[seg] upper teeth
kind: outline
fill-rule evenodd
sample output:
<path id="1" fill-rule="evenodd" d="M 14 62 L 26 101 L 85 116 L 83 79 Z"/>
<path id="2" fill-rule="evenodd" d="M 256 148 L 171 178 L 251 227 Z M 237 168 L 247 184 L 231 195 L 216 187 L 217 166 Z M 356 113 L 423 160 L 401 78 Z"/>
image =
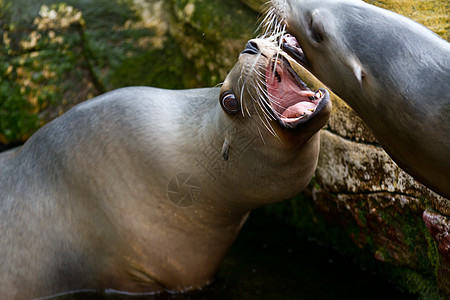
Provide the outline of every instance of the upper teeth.
<path id="1" fill-rule="evenodd" d="M 323 94 L 324 93 L 319 90 L 315 95 L 315 96 L 317 99 L 322 98 Z"/>

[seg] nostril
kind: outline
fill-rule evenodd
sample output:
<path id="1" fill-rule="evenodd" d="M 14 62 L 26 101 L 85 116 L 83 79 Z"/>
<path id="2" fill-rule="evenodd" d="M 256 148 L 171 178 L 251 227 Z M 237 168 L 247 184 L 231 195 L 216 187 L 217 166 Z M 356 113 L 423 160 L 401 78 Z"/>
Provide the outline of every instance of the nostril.
<path id="1" fill-rule="evenodd" d="M 249 41 L 248 44 L 255 49 L 259 50 L 259 48 L 256 42 L 254 41 Z"/>
<path id="2" fill-rule="evenodd" d="M 245 53 L 250 54 L 258 54 L 259 52 L 259 48 L 256 42 L 252 41 L 248 41 L 245 48 L 242 52 L 243 55 Z"/>

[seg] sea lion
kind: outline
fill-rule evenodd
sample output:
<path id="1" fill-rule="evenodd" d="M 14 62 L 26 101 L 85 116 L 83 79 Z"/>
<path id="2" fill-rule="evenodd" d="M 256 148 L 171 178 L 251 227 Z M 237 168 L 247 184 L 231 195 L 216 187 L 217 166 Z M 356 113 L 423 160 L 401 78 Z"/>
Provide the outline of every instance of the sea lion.
<path id="1" fill-rule="evenodd" d="M 423 26 L 403 16 L 357 0 L 322 0 L 318 1 L 298 0 L 272 0 L 272 6 L 266 22 L 279 34 L 285 30 L 294 37 L 288 35 L 282 42 L 284 50 L 288 53 L 339 96 L 354 110 L 369 127 L 384 149 L 400 167 L 431 189 L 445 197 L 450 199 L 450 44 Z"/>
<path id="2" fill-rule="evenodd" d="M 188 291 L 208 284 L 252 208 L 294 196 L 308 184 L 316 167 L 319 149 L 319 131 L 327 122 L 331 109 L 329 94 L 324 88 L 314 92 L 308 89 L 291 67 L 286 55 L 272 40 L 255 39 L 250 41 L 220 88 L 170 90 L 147 87 L 131 87 L 115 90 L 78 105 L 37 131 L 21 148 L 9 151 L 0 162 L 0 294 L 7 299 L 40 297 L 77 290 L 115 290 L 130 293 L 152 293 L 162 291 Z"/>

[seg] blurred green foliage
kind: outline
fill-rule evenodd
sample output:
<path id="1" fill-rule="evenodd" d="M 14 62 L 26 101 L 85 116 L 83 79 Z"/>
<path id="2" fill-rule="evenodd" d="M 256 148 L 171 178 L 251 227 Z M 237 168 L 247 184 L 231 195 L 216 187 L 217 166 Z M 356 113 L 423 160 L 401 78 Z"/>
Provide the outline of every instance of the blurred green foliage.
<path id="1" fill-rule="evenodd" d="M 2 43 L 0 43 L 0 73 L 1 77 L 0 84 L 0 142 L 7 143 L 10 141 L 16 141 L 26 137 L 31 132 L 37 129 L 38 125 L 38 120 L 36 115 L 32 113 L 33 107 L 27 100 L 25 93 L 26 91 L 13 78 L 10 55 L 12 51 L 10 42 L 5 34 L 11 30 L 13 25 L 8 23 L 8 16 L 11 10 L 11 3 L 0 0 L 0 35 L 2 38 Z"/>
<path id="2" fill-rule="evenodd" d="M 34 107 L 29 103 L 24 95 L 21 91 L 21 87 L 13 81 L 3 79 L 0 83 L 0 142 L 5 144 L 14 141 L 20 141 L 26 139 L 30 133 L 35 131 L 38 128 L 39 120 L 36 114 L 32 112 Z M 0 73 L 5 74 L 8 66 L 5 62 L 1 61 L 0 64 Z"/>
<path id="3" fill-rule="evenodd" d="M 64 79 L 73 76 L 72 71 L 77 62 L 77 52 L 80 47 L 80 37 L 79 30 L 82 20 L 76 11 L 71 11 L 63 4 L 50 7 L 47 12 L 54 11 L 65 17 L 69 24 L 59 24 L 53 21 L 51 16 L 45 16 L 45 10 L 41 11 L 42 15 L 29 22 L 17 24 L 11 22 L 11 1 L 1 1 L 2 10 L 0 33 L 2 40 L 0 47 L 0 72 L 1 76 L 0 89 L 0 143 L 11 143 L 25 141 L 41 124 L 40 113 L 49 106 L 62 101 L 65 89 L 69 88 L 64 83 Z"/>
<path id="4" fill-rule="evenodd" d="M 0 124 L 0 143 L 12 143 L 24 141 L 39 127 L 77 103 L 114 88 L 135 85 L 145 85 L 166 88 L 187 88 L 213 86 L 221 82 L 236 60 L 238 54 L 245 43 L 254 33 L 258 15 L 238 0 L 224 2 L 220 0 L 204 1 L 195 0 L 181 1 L 83 0 L 0 0 L 0 35 L 3 40 L 0 50 L 1 77 L 0 102 L 1 117 Z"/>

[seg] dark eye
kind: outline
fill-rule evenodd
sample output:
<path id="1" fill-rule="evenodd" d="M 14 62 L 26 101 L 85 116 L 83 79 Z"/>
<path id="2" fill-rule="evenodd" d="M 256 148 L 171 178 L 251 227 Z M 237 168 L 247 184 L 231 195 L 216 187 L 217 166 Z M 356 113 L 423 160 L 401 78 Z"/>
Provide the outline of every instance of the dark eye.
<path id="1" fill-rule="evenodd" d="M 240 106 L 239 102 L 236 97 L 234 93 L 230 92 L 225 92 L 227 93 L 222 94 L 221 99 L 221 104 L 223 108 L 226 112 L 230 114 L 234 114 L 240 111 Z"/>
<path id="2" fill-rule="evenodd" d="M 310 27 L 311 37 L 318 43 L 322 42 L 324 39 L 324 33 L 325 33 L 323 24 L 319 19 L 318 21 L 318 16 L 314 16 L 316 17 L 312 17 L 310 21 Z"/>

